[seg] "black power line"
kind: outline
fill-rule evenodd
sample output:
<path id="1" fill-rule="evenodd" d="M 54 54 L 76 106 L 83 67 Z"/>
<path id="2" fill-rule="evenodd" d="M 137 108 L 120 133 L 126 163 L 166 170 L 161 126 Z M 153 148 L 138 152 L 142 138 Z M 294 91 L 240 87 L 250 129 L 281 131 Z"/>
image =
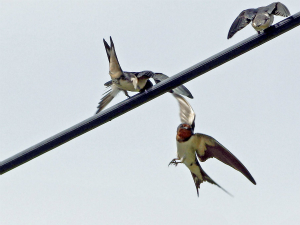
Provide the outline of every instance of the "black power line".
<path id="1" fill-rule="evenodd" d="M 213 69 L 266 42 L 300 25 L 300 12 L 266 29 L 263 33 L 254 35 L 235 45 L 185 70 L 154 86 L 146 92 L 138 94 L 111 107 L 53 136 L 7 159 L 1 162 L 0 163 L 0 175 L 28 161 L 77 137 L 133 109 L 155 98 L 176 87 L 201 75 Z"/>

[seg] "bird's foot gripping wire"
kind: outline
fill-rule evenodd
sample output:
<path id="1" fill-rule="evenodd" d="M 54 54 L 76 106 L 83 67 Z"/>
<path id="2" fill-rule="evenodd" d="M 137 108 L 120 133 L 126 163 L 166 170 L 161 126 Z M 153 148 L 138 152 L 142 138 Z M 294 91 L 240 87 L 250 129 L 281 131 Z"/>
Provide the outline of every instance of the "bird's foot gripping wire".
<path id="1" fill-rule="evenodd" d="M 183 163 L 180 161 L 175 161 L 180 159 L 176 158 L 174 158 L 168 165 L 168 166 L 173 165 L 177 166 L 179 163 Z"/>
<path id="2" fill-rule="evenodd" d="M 130 98 L 132 96 L 129 96 L 128 92 L 126 90 L 122 90 L 127 97 Z"/>

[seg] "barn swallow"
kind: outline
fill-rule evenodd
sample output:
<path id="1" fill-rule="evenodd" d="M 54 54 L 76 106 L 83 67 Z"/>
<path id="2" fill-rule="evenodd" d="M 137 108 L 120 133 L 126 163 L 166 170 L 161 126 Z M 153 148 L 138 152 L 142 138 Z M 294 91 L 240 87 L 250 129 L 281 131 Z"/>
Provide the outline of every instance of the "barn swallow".
<path id="1" fill-rule="evenodd" d="M 195 114 L 192 108 L 188 102 L 181 96 L 173 92 L 174 97 L 178 100 L 180 108 L 180 118 L 182 123 L 178 126 L 177 131 L 176 139 L 177 143 L 177 158 L 174 158 L 168 165 L 174 164 L 176 167 L 178 163 L 182 163 L 186 165 L 191 172 L 196 188 L 198 197 L 199 195 L 200 184 L 205 181 L 207 181 L 212 184 L 215 184 L 229 194 L 229 193 L 208 176 L 201 167 L 198 159 L 203 162 L 210 158 L 215 158 L 228 165 L 240 172 L 246 177 L 254 184 L 256 184 L 254 179 L 244 165 L 227 149 L 216 140 L 212 137 L 205 134 L 198 133 L 194 133 L 195 123 Z"/>
<path id="2" fill-rule="evenodd" d="M 259 33 L 265 29 L 271 26 L 274 20 L 274 16 L 272 15 L 276 15 L 286 17 L 290 16 L 290 12 L 289 11 L 285 5 L 279 2 L 275 2 L 265 7 L 261 7 L 254 9 L 255 8 L 244 10 L 243 10 L 235 20 L 231 26 L 230 30 L 229 31 L 227 39 L 231 38 L 235 33 L 242 29 L 246 26 L 252 21 L 252 27 Z"/>
<path id="3" fill-rule="evenodd" d="M 148 79 L 153 78 L 156 84 L 168 78 L 168 76 L 164 74 L 160 73 L 155 73 L 151 71 L 133 72 L 126 72 L 122 70 L 117 57 L 115 47 L 111 37 L 110 38 L 110 47 L 104 39 L 103 40 L 109 62 L 109 74 L 112 79 L 104 84 L 106 87 L 110 88 L 105 94 L 99 103 L 98 107 L 96 114 L 100 112 L 106 105 L 110 103 L 115 96 L 121 91 L 129 98 L 128 91 L 137 92 L 142 92 L 147 91 L 147 89 L 153 86 L 152 82 Z M 170 91 L 171 93 L 175 92 L 175 93 L 184 95 L 190 98 L 194 98 L 190 92 L 184 85 L 180 85 L 180 86 Z"/>

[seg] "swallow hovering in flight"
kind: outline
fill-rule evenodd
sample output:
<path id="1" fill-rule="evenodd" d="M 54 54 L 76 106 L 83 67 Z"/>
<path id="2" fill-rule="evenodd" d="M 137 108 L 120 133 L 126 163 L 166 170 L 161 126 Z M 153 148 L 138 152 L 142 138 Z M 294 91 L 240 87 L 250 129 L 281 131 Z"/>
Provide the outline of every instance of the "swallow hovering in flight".
<path id="1" fill-rule="evenodd" d="M 254 9 L 255 8 L 244 10 L 243 10 L 235 20 L 231 26 L 230 30 L 229 31 L 227 39 L 231 38 L 235 33 L 242 29 L 246 26 L 252 21 L 252 27 L 259 33 L 272 25 L 274 18 L 273 14 L 274 15 L 276 15 L 286 17 L 290 16 L 290 12 L 289 11 L 285 5 L 279 2 L 275 2 L 265 7 L 261 7 Z"/>
<path id="2" fill-rule="evenodd" d="M 198 133 L 194 134 L 195 122 L 195 114 L 192 108 L 188 102 L 181 96 L 173 92 L 174 97 L 178 100 L 180 108 L 180 117 L 182 123 L 178 126 L 176 139 L 177 143 L 177 158 L 174 158 L 169 164 L 177 165 L 179 163 L 184 163 L 188 168 L 191 172 L 196 188 L 198 197 L 199 195 L 198 189 L 200 189 L 200 184 L 205 181 L 216 185 L 222 189 L 229 194 L 227 191 L 220 186 L 207 175 L 201 167 L 198 159 L 203 162 L 210 158 L 215 158 L 228 165 L 240 172 L 246 177 L 254 184 L 256 184 L 254 179 L 244 165 L 227 149 L 216 140 L 212 137 L 207 135 Z"/>
<path id="3" fill-rule="evenodd" d="M 105 83 L 104 86 L 112 88 L 107 91 L 99 103 L 98 108 L 96 114 L 100 112 L 105 106 L 109 104 L 116 95 L 122 90 L 126 96 L 130 97 L 127 91 L 138 92 L 144 92 L 149 88 L 153 86 L 152 82 L 148 79 L 153 78 L 156 84 L 168 78 L 168 76 L 164 74 L 160 73 L 155 73 L 151 71 L 133 72 L 126 72 L 122 70 L 117 57 L 115 47 L 111 37 L 110 38 L 110 47 L 104 39 L 103 40 L 109 62 L 109 75 L 111 76 L 111 80 Z M 189 90 L 184 86 L 182 85 L 170 91 L 171 93 L 175 92 L 175 93 L 184 95 L 190 98 L 194 98 L 193 97 Z"/>

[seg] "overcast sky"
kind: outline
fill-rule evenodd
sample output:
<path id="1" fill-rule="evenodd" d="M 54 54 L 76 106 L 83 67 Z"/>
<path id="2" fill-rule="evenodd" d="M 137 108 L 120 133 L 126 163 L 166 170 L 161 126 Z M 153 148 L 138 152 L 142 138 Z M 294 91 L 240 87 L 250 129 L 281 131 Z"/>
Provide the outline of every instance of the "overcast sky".
<path id="1" fill-rule="evenodd" d="M 209 224 L 217 225 L 248 224 L 300 224 L 300 141 L 300 94 L 299 83 L 300 26 L 265 44 L 185 84 L 195 97 L 188 100 L 197 114 L 195 131 L 211 135 L 230 150 L 246 166 L 257 182 L 256 186 L 251 183 L 240 173 L 214 159 L 201 164 L 204 170 L 220 185 L 234 195 L 234 199 L 217 187 L 206 182 L 202 184 L 198 199 L 190 171 L 183 165 L 168 168 L 168 164 L 176 155 L 176 129 L 180 122 L 178 102 L 169 94 L 165 94 L 35 159 L 0 176 L 0 222 L 5 225 L 26 224 L 36 225 L 49 224 Z M 268 5 L 270 1 L 255 0 L 251 1 L 233 0 L 195 1 L 20 1 L 0 0 L 0 92 L 1 96 L 0 121 L 0 161 L 7 158 L 93 115 L 100 99 L 105 90 L 103 84 L 109 80 L 107 58 L 102 39 L 113 38 L 121 66 L 126 71 L 150 70 L 171 76 L 255 34 L 255 30 L 249 25 L 227 41 L 227 35 L 231 24 L 242 10 Z M 284 0 L 292 15 L 300 11 L 299 0 Z M 124 94 L 120 93 L 109 106 L 126 99 Z M 275 22 L 281 21 L 284 17 L 276 17 Z"/>

